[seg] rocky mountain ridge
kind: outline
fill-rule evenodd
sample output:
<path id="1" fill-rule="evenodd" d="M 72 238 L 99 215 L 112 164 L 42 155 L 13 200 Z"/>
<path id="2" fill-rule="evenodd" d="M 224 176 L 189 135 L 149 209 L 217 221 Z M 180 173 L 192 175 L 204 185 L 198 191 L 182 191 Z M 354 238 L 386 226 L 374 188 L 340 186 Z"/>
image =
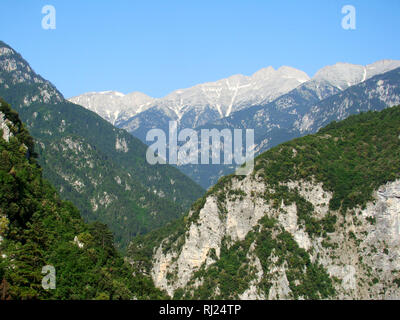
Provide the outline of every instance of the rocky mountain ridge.
<path id="1" fill-rule="evenodd" d="M 259 70 L 251 76 L 234 75 L 229 78 L 197 85 L 190 88 L 177 90 L 162 98 L 151 98 L 141 93 L 136 92 L 126 95 L 116 92 L 87 93 L 68 99 L 98 113 L 101 116 L 119 127 L 128 129 L 133 126 L 128 124 L 131 118 L 151 108 L 156 108 L 165 114 L 170 115 L 171 120 L 188 121 L 187 113 L 197 113 L 190 126 L 194 127 L 205 123 L 203 118 L 208 119 L 207 113 L 214 113 L 217 118 L 228 116 L 235 111 L 253 104 L 271 101 L 278 96 L 289 91 L 310 78 L 302 71 L 284 66 L 276 70 L 270 67 Z"/>
<path id="2" fill-rule="evenodd" d="M 366 80 L 374 76 L 400 67 L 400 61 L 392 60 L 381 60 L 366 66 L 343 63 L 339 63 L 319 69 L 312 79 L 305 73 L 297 69 L 285 66 L 280 67 L 276 70 L 272 67 L 268 67 L 255 72 L 252 76 L 234 75 L 228 78 L 197 85 L 190 88 L 177 90 L 162 98 L 152 98 L 142 93 L 136 92 L 126 95 L 119 92 L 108 91 L 104 92 L 90 92 L 69 99 L 70 101 L 81 105 L 97 113 L 105 119 L 115 125 L 134 133 L 141 127 L 149 127 L 146 122 L 146 113 L 141 118 L 139 114 L 153 108 L 170 119 L 178 121 L 184 126 L 193 128 L 218 119 L 230 116 L 234 112 L 256 105 L 266 104 L 306 82 L 312 81 L 318 84 L 328 83 L 340 91 Z"/>

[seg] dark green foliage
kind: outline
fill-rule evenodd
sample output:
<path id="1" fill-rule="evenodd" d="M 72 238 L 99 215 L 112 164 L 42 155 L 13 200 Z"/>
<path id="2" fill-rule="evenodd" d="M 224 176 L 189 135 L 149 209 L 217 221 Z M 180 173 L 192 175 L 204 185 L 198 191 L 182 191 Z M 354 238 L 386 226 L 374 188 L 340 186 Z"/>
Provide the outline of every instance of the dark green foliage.
<path id="1" fill-rule="evenodd" d="M 287 278 L 294 298 L 318 299 L 331 297 L 335 292 L 331 281 L 325 269 L 320 265 L 316 263 L 311 263 L 309 253 L 298 246 L 297 242 L 293 238 L 291 234 L 281 229 L 276 236 L 272 233 L 275 224 L 273 220 L 265 217 L 261 220 L 262 228 L 256 235 L 256 253 L 260 260 L 265 275 L 269 275 L 272 255 L 278 258 L 277 265 L 287 264 Z M 270 288 L 270 279 L 266 276 L 261 283 L 264 288 L 265 293 L 267 296 Z"/>
<path id="2" fill-rule="evenodd" d="M 365 219 L 369 222 L 371 223 L 369 224 L 375 225 L 376 221 L 376 218 L 374 217 L 368 217 Z"/>
<path id="3" fill-rule="evenodd" d="M 250 281 L 254 278 L 252 270 L 249 266 L 249 262 L 246 256 L 252 241 L 250 236 L 243 241 L 237 242 L 232 246 L 228 248 L 227 246 L 228 240 L 224 239 L 221 246 L 219 259 L 205 270 L 204 269 L 204 265 L 194 276 L 194 278 L 205 279 L 204 283 L 199 287 L 191 297 L 185 296 L 185 298 L 198 299 L 237 299 L 239 294 L 243 293 L 247 288 Z M 220 293 L 213 297 L 213 293 L 218 286 Z M 208 254 L 216 257 L 215 249 Z"/>
<path id="4" fill-rule="evenodd" d="M 114 247 L 113 235 L 103 223 L 85 224 L 78 211 L 71 203 L 61 200 L 51 185 L 42 179 L 42 171 L 35 158 L 27 154 L 26 143 L 32 141 L 22 123 L 6 103 L 0 99 L 0 110 L 10 122 L 10 128 L 13 133 L 8 142 L 0 136 L 0 234 L 3 239 L 0 243 L 0 280 L 10 285 L 8 292 L 12 299 L 130 299 L 163 298 L 164 296 L 159 290 L 155 289 L 151 279 L 140 274 L 133 276 L 134 269 L 124 261 Z M 47 265 L 55 266 L 56 273 L 56 289 L 47 291 L 42 288 L 42 268 Z M 32 144 L 30 153 L 34 154 Z M 79 247 L 79 242 L 84 247 Z"/>

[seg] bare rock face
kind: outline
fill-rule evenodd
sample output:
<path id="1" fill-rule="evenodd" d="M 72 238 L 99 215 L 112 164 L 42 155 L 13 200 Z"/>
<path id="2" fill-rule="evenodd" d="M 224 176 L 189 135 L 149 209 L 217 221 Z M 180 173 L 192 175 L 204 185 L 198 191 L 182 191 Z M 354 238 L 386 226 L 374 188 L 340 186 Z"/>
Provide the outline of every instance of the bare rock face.
<path id="1" fill-rule="evenodd" d="M 175 253 L 164 255 L 161 246 L 157 249 L 154 267 L 152 271 L 153 280 L 157 283 L 158 286 L 166 290 L 171 295 L 176 288 L 185 286 L 190 279 L 194 270 L 198 269 L 207 258 L 207 254 L 211 248 L 219 249 L 221 239 L 224 232 L 222 224 L 218 216 L 218 210 L 215 199 L 209 198 L 200 213 L 199 224 L 191 224 L 186 241 L 179 255 Z M 167 279 L 168 273 L 172 270 L 176 270 L 178 274 L 177 281 L 170 285 Z"/>
<path id="2" fill-rule="evenodd" d="M 379 188 L 376 194 L 377 202 L 372 208 L 368 208 L 367 213 L 372 215 L 375 211 L 375 217 L 377 220 L 379 228 L 375 231 L 376 235 L 376 238 L 384 239 L 389 243 L 396 246 L 400 245 L 400 183 L 389 183 Z"/>
<path id="3" fill-rule="evenodd" d="M 9 141 L 9 137 L 10 137 L 12 133 L 11 133 L 9 128 L 8 125 L 9 122 L 6 118 L 5 120 L 5 116 L 1 111 L 0 114 L 0 129 L 4 130 L 3 131 L 3 136 L 2 136 L 4 140 Z"/>
<path id="4" fill-rule="evenodd" d="M 179 253 L 175 252 L 164 255 L 162 251 L 162 245 L 156 250 L 154 267 L 152 271 L 153 279 L 157 286 L 166 290 L 171 295 L 175 289 L 185 286 L 191 278 L 193 274 L 203 263 L 210 264 L 214 262 L 208 255 L 211 249 L 215 249 L 216 255 L 219 258 L 221 242 L 224 236 L 230 237 L 232 241 L 244 239 L 247 233 L 256 225 L 258 220 L 263 216 L 266 208 L 263 201 L 254 201 L 246 196 L 243 200 L 236 199 L 228 202 L 226 207 L 229 213 L 225 218 L 221 218 L 221 212 L 216 198 L 212 197 L 207 198 L 205 205 L 200 211 L 197 222 L 191 224 L 185 238 L 185 242 Z M 235 183 L 233 188 L 247 191 L 254 190 L 263 191 L 264 185 L 252 180 L 249 185 L 244 181 L 240 181 Z M 167 274 L 173 270 L 177 271 L 177 281 L 171 284 L 167 281 Z"/>
<path id="5" fill-rule="evenodd" d="M 0 87 L 4 86 L 4 89 L 10 89 L 8 87 L 23 84 L 37 84 L 38 89 L 25 96 L 23 102 L 26 107 L 34 103 L 58 103 L 63 101 L 64 99 L 62 95 L 51 83 L 35 73 L 24 59 L 11 48 L 2 42 L 0 40 L 0 69 L 2 73 L 0 77 Z"/>
<path id="6" fill-rule="evenodd" d="M 332 194 L 324 189 L 322 184 L 314 181 L 291 181 L 285 184 L 291 190 L 296 190 L 302 198 L 312 204 L 315 218 L 322 219 L 328 214 L 336 215 L 335 232 L 328 233 L 326 237 L 309 235 L 299 217 L 296 203 L 287 204 L 283 202 L 276 207 L 263 195 L 269 186 L 256 177 L 248 176 L 241 180 L 233 179 L 224 201 L 212 194 L 206 198 L 205 204 L 199 212 L 198 217 L 188 224 L 186 233 L 175 241 L 170 250 L 164 252 L 162 243 L 155 251 L 151 273 L 156 286 L 165 290 L 172 296 L 178 288 L 193 292 L 203 284 L 205 279 L 196 277 L 196 272 L 202 268 L 206 270 L 220 259 L 222 242 L 228 240 L 228 245 L 232 246 L 239 241 L 243 241 L 249 234 L 256 231 L 263 217 L 273 218 L 278 222 L 272 229 L 273 235 L 285 231 L 291 235 L 299 248 L 304 249 L 309 255 L 311 263 L 317 263 L 324 268 L 333 285 L 335 292 L 333 298 L 346 299 L 400 299 L 400 290 L 395 280 L 399 278 L 400 262 L 400 180 L 389 182 L 376 190 L 371 201 L 363 208 L 357 208 L 350 210 L 344 215 L 338 212 L 329 212 L 329 204 Z M 263 267 L 254 242 L 247 251 L 249 270 L 253 270 L 253 276 L 246 289 L 235 296 L 241 299 L 293 299 L 293 284 L 288 280 L 288 276 L 292 271 L 288 261 L 282 260 L 277 252 L 273 251 L 268 258 L 268 269 Z M 269 282 L 269 288 L 266 292 L 261 285 L 266 278 Z M 213 293 L 217 296 L 219 288 L 216 288 Z M 194 214 L 190 212 L 189 219 Z"/>

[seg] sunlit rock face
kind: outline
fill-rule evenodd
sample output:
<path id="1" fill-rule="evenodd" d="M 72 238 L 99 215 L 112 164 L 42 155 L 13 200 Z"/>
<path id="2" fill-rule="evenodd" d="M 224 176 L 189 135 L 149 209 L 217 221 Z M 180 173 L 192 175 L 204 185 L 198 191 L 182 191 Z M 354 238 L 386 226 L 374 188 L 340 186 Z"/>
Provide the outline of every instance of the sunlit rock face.
<path id="1" fill-rule="evenodd" d="M 196 272 L 202 268 L 206 270 L 220 259 L 222 243 L 233 246 L 237 241 L 241 241 L 259 225 L 262 217 L 276 218 L 277 223 L 273 228 L 273 233 L 278 234 L 285 231 L 291 234 L 297 245 L 308 253 L 311 261 L 320 264 L 332 280 L 336 292 L 333 298 L 346 299 L 400 299 L 400 290 L 394 282 L 400 267 L 400 180 L 393 181 L 379 187 L 373 194 L 374 200 L 367 203 L 364 208 L 357 208 L 345 215 L 335 212 L 338 218 L 334 232 L 328 234 L 329 241 L 321 236 L 310 236 L 299 219 L 296 202 L 286 206 L 283 202 L 275 208 L 263 196 L 267 187 L 263 180 L 249 176 L 242 180 L 233 179 L 230 190 L 238 190 L 233 194 L 228 191 L 223 206 L 214 195 L 208 196 L 196 220 L 187 226 L 187 232 L 173 244 L 165 253 L 162 244 L 155 249 L 151 274 L 156 285 L 165 290 L 172 296 L 176 290 L 182 288 L 186 291 L 197 290 L 205 280 L 196 276 Z M 236 297 L 242 299 L 293 299 L 293 294 L 287 276 L 291 271 L 287 261 L 280 261 L 279 256 L 274 253 L 268 258 L 269 267 L 267 273 L 263 269 L 254 242 L 247 251 L 248 264 L 254 274 L 246 289 Z M 324 190 L 322 183 L 306 181 L 289 181 L 286 185 L 312 204 L 315 216 L 320 219 L 327 215 L 332 192 Z M 269 291 L 261 290 L 262 279 L 269 278 L 270 286 Z M 213 294 L 218 295 L 218 287 Z M 216 255 L 210 255 L 212 250 Z"/>

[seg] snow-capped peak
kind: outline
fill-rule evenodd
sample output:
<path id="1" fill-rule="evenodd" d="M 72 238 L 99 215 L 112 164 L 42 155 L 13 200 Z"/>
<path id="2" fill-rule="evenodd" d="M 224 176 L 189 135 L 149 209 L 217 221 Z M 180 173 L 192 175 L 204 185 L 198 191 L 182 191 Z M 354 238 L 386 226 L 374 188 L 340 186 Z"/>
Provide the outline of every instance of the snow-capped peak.
<path id="1" fill-rule="evenodd" d="M 118 121 L 125 120 L 146 109 L 154 99 L 140 92 L 134 92 L 126 95 L 120 92 L 114 91 L 103 91 L 99 92 L 90 92 L 68 99 L 71 102 L 81 105 L 90 110 L 95 112 L 114 125 Z"/>
<path id="2" fill-rule="evenodd" d="M 281 95 L 288 92 L 309 79 L 308 75 L 301 71 L 290 67 L 282 67 L 277 70 L 270 66 L 262 69 L 250 76 L 238 74 L 217 81 L 200 84 L 190 88 L 176 90 L 165 97 L 161 99 L 157 99 L 156 104 L 165 108 L 168 108 L 177 114 L 179 120 L 185 112 L 210 108 L 216 111 L 220 117 L 228 116 L 233 112 L 239 110 L 244 107 L 256 104 L 268 102 Z"/>
<path id="3" fill-rule="evenodd" d="M 374 63 L 370 64 L 366 66 L 367 74 L 367 79 L 372 77 L 378 74 L 381 74 L 395 69 L 400 67 L 400 61 L 398 60 L 392 60 L 386 59 L 384 60 L 380 60 Z"/>
<path id="4" fill-rule="evenodd" d="M 281 66 L 277 71 L 277 72 L 285 77 L 295 79 L 300 82 L 303 83 L 310 80 L 310 78 L 307 73 L 289 66 Z"/>
<path id="5" fill-rule="evenodd" d="M 295 68 L 287 66 L 281 66 L 276 71 L 273 67 L 269 66 L 258 71 L 250 77 L 254 80 L 265 80 L 267 79 L 278 78 L 295 79 L 300 82 L 302 83 L 310 80 L 310 77 L 304 72 Z"/>
<path id="6" fill-rule="evenodd" d="M 317 71 L 313 79 L 319 81 L 324 80 L 342 90 L 346 89 L 348 87 L 358 83 L 364 80 L 365 76 L 365 67 L 361 65 L 356 65 L 348 63 L 344 63 L 340 62 L 335 64 L 336 65 L 327 66 Z"/>
<path id="7" fill-rule="evenodd" d="M 100 92 L 97 92 L 102 95 L 116 96 L 121 97 L 126 96 L 122 93 L 117 91 L 104 91 Z M 92 93 L 95 94 L 96 94 L 96 92 Z"/>
<path id="8" fill-rule="evenodd" d="M 378 74 L 381 74 L 394 69 L 400 67 L 400 61 L 396 60 L 381 60 L 374 63 L 370 64 L 366 66 L 340 62 L 333 65 L 327 66 L 317 71 L 313 78 L 313 80 L 321 81 L 322 80 L 326 81 L 342 90 L 359 83 L 364 81 Z"/>

